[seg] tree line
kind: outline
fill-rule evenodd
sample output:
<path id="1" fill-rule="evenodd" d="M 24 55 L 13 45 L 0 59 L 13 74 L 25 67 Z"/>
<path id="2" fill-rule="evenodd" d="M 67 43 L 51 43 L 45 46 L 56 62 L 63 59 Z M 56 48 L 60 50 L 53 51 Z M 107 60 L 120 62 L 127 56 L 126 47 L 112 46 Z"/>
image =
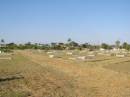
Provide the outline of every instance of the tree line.
<path id="1" fill-rule="evenodd" d="M 121 41 L 116 41 L 114 45 L 110 45 L 106 43 L 102 43 L 101 45 L 94 45 L 87 43 L 80 44 L 74 41 L 69 38 L 66 43 L 62 43 L 62 42 L 57 43 L 53 42 L 49 44 L 45 44 L 33 43 L 29 42 L 24 44 L 19 44 L 11 43 L 5 44 L 5 41 L 2 39 L 0 42 L 0 50 L 7 51 L 11 50 L 15 50 L 20 49 L 20 50 L 29 49 L 34 49 L 49 50 L 66 50 L 64 49 L 71 50 L 77 49 L 79 50 L 86 49 L 86 48 L 92 51 L 92 50 L 101 49 L 99 48 L 107 49 L 109 50 L 114 48 L 130 50 L 130 44 L 129 44 L 126 42 L 125 41 L 122 45 L 120 42 Z"/>

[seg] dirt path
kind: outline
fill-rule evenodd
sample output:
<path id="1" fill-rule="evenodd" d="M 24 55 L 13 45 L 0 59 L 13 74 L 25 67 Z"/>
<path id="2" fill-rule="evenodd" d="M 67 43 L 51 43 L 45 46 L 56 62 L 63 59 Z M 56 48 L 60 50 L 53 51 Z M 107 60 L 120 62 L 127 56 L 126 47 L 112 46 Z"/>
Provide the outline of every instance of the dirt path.
<path id="1" fill-rule="evenodd" d="M 74 86 L 74 88 L 73 86 L 76 96 L 71 96 L 74 97 L 110 97 L 130 97 L 130 80 L 127 75 L 120 73 L 115 72 L 110 70 L 105 69 L 101 67 L 96 66 L 94 67 L 80 65 L 75 63 L 75 64 L 66 60 L 67 61 L 60 59 L 51 59 L 46 56 L 38 54 L 35 54 L 31 52 L 26 51 L 22 51 L 21 54 L 26 57 L 30 60 L 40 65 L 40 66 L 50 68 L 50 69 L 58 71 L 59 73 L 61 72 L 64 74 L 69 76 L 73 78 Z"/>

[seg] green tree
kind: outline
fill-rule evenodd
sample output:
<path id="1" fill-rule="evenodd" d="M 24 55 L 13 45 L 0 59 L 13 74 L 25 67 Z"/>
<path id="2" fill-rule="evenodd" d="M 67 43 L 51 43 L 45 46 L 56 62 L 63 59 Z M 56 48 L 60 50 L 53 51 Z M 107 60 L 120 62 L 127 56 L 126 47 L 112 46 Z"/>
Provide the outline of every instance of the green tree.
<path id="1" fill-rule="evenodd" d="M 85 48 L 89 48 L 90 44 L 86 43 L 80 45 L 82 46 L 80 47 Z"/>
<path id="2" fill-rule="evenodd" d="M 8 49 L 17 49 L 17 45 L 14 43 L 10 43 L 6 45 Z"/>
<path id="3" fill-rule="evenodd" d="M 122 45 L 123 48 L 127 50 L 130 50 L 130 45 L 126 42 L 125 41 Z"/>
<path id="4" fill-rule="evenodd" d="M 1 43 L 5 44 L 3 43 L 5 43 L 4 39 L 1 39 Z"/>
<path id="5" fill-rule="evenodd" d="M 105 43 L 102 43 L 101 47 L 104 49 L 108 49 L 109 47 L 109 45 Z"/>
<path id="6" fill-rule="evenodd" d="M 115 43 L 117 48 L 121 47 L 120 46 L 120 41 L 118 39 Z"/>
<path id="7" fill-rule="evenodd" d="M 70 37 L 67 41 L 69 43 L 72 41 Z"/>

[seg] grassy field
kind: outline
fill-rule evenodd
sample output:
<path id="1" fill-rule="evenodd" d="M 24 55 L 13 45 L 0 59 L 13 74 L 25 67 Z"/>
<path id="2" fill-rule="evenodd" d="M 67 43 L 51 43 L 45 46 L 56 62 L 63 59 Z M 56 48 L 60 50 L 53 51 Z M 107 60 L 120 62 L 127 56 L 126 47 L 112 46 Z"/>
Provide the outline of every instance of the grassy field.
<path id="1" fill-rule="evenodd" d="M 44 51 L 39 52 L 37 51 L 30 50 L 26 50 L 24 51 L 14 51 L 14 54 L 10 55 L 11 59 L 12 60 L 4 59 L 0 59 L 0 97 L 130 97 L 130 57 L 126 57 L 122 58 L 106 56 L 96 56 L 95 60 L 90 61 L 72 60 L 67 59 L 73 55 L 67 55 L 63 52 L 59 52 L 61 56 L 60 58 L 49 58 L 47 53 Z"/>

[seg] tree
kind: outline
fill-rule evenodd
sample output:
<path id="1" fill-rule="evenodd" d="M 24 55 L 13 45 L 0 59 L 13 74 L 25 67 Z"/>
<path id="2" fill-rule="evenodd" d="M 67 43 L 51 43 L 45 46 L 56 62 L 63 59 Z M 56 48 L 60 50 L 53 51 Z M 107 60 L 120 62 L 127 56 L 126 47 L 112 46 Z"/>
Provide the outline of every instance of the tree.
<path id="1" fill-rule="evenodd" d="M 51 45 L 51 49 L 56 49 L 56 47 L 57 43 L 52 42 Z"/>
<path id="2" fill-rule="evenodd" d="M 10 43 L 6 45 L 8 49 L 17 49 L 17 45 L 14 43 Z"/>
<path id="3" fill-rule="evenodd" d="M 122 45 L 123 48 L 127 50 L 130 50 L 130 45 L 126 42 L 125 41 Z"/>
<path id="4" fill-rule="evenodd" d="M 5 42 L 4 39 L 1 39 L 1 43 L 5 44 L 3 43 Z"/>
<path id="5" fill-rule="evenodd" d="M 85 43 L 80 45 L 82 46 L 80 47 L 85 48 L 89 48 L 90 44 L 89 43 Z"/>
<path id="6" fill-rule="evenodd" d="M 72 41 L 70 37 L 67 41 L 69 43 Z"/>
<path id="7" fill-rule="evenodd" d="M 2 39 L 0 41 L 0 50 L 4 52 L 7 52 L 8 51 L 6 46 L 5 41 L 6 40 Z"/>
<path id="8" fill-rule="evenodd" d="M 120 46 L 120 41 L 118 39 L 115 43 L 117 48 L 121 47 Z"/>
<path id="9" fill-rule="evenodd" d="M 64 43 L 58 43 L 58 45 L 60 49 L 60 50 L 64 50 L 66 48 Z"/>
<path id="10" fill-rule="evenodd" d="M 32 49 L 33 48 L 33 44 L 32 46 L 31 42 L 29 42 L 25 44 L 25 48 L 28 49 Z"/>
<path id="11" fill-rule="evenodd" d="M 108 49 L 109 47 L 109 45 L 105 43 L 102 43 L 101 47 L 104 49 Z"/>
<path id="12" fill-rule="evenodd" d="M 127 42 L 124 42 L 122 45 L 123 48 L 126 49 L 128 45 Z"/>
<path id="13" fill-rule="evenodd" d="M 74 41 L 72 41 L 68 44 L 73 47 L 79 46 L 77 45 L 79 44 Z"/>
<path id="14" fill-rule="evenodd" d="M 3 47 L 6 45 L 3 43 L 5 43 L 4 39 L 1 39 L 0 42 L 0 46 Z"/>

